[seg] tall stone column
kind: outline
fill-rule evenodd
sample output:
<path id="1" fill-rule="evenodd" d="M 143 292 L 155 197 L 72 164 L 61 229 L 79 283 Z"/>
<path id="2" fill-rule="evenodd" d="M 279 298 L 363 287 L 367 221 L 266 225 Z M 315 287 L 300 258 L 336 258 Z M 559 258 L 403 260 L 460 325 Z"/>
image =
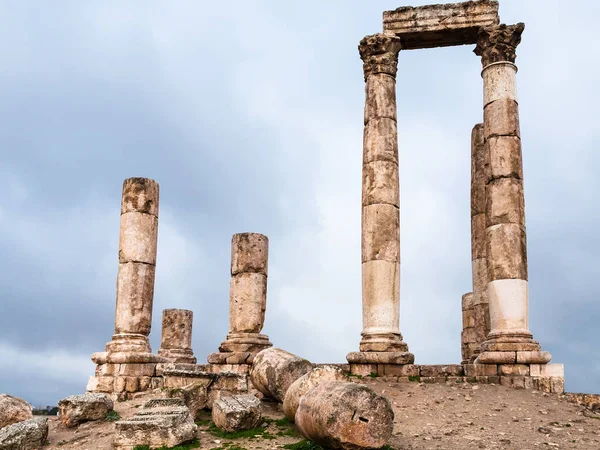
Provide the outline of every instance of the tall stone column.
<path id="1" fill-rule="evenodd" d="M 212 364 L 250 364 L 255 354 L 264 349 L 273 346 L 267 336 L 260 333 L 264 325 L 265 318 L 268 268 L 268 237 L 258 233 L 242 233 L 233 235 L 231 251 L 230 310 L 229 316 L 230 328 L 225 341 L 219 347 L 219 353 L 210 354 L 207 361 Z"/>
<path id="2" fill-rule="evenodd" d="M 503 25 L 481 28 L 475 53 L 482 57 L 484 89 L 484 138 L 489 156 L 489 168 L 486 186 L 486 240 L 488 281 L 487 288 L 490 316 L 490 332 L 487 339 L 481 346 L 481 353 L 475 362 L 497 364 L 503 363 L 544 364 L 551 360 L 549 352 L 542 352 L 539 343 L 533 340 L 528 325 L 528 285 L 526 235 L 524 211 L 523 177 L 519 120 L 516 86 L 516 47 L 520 43 L 525 24 Z"/>
<path id="3" fill-rule="evenodd" d="M 158 355 L 167 358 L 172 362 L 179 363 L 196 364 L 197 360 L 194 356 L 191 346 L 192 337 L 193 311 L 182 309 L 164 309 L 162 316 L 162 326 L 161 345 L 158 351 Z"/>
<path id="4" fill-rule="evenodd" d="M 375 363 L 412 364 L 414 359 L 400 333 L 400 274 L 399 185 L 396 97 L 395 91 L 398 56 L 401 46 L 400 39 L 393 35 L 377 34 L 364 37 L 359 44 L 360 57 L 363 61 L 366 97 L 364 123 L 362 200 L 362 289 L 363 327 L 360 351 L 348 354 L 347 358 L 350 363 L 371 364 Z"/>
<path id="5" fill-rule="evenodd" d="M 473 294 L 472 303 L 474 318 L 474 340 L 471 345 L 475 348 L 470 352 L 472 361 L 479 355 L 481 345 L 486 339 L 490 331 L 490 323 L 487 290 L 488 275 L 487 271 L 486 246 L 486 185 L 488 180 L 489 160 L 484 139 L 484 124 L 476 124 L 472 131 L 471 142 L 471 239 L 472 261 L 472 278 Z"/>

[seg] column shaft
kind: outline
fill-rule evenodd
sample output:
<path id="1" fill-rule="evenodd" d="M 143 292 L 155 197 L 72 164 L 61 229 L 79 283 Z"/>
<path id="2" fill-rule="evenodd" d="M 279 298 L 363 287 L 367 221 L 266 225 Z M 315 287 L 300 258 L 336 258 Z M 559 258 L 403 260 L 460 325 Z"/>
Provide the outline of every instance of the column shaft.
<path id="1" fill-rule="evenodd" d="M 193 319 L 193 312 L 189 310 L 179 309 L 164 309 L 162 316 L 162 325 L 161 346 L 157 353 L 175 363 L 186 363 L 195 364 L 196 360 L 191 347 Z"/>

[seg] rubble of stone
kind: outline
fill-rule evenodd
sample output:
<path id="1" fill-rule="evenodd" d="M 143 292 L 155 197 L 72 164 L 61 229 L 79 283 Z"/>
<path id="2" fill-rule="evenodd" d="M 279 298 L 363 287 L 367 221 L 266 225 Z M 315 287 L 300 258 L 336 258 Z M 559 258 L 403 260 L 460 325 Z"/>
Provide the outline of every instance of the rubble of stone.
<path id="1" fill-rule="evenodd" d="M 61 422 L 67 427 L 75 427 L 80 424 L 85 422 L 105 419 L 107 414 L 113 410 L 114 404 L 112 400 L 108 395 L 97 393 L 85 393 L 87 394 L 70 396 L 59 401 L 58 405 Z"/>
<path id="2" fill-rule="evenodd" d="M 600 413 L 600 394 L 569 393 L 564 394 L 566 400 L 571 403 L 574 403 L 585 407 L 595 412 Z"/>
<path id="3" fill-rule="evenodd" d="M 0 429 L 0 450 L 39 450 L 45 445 L 48 434 L 48 419 L 44 417 L 36 417 L 7 426 Z"/>
<path id="4" fill-rule="evenodd" d="M 284 414 L 290 421 L 294 422 L 296 413 L 301 397 L 305 395 L 308 391 L 323 381 L 347 381 L 349 376 L 339 367 L 328 365 L 323 366 L 314 368 L 312 371 L 300 377 L 290 386 L 285 395 L 283 403 L 283 410 Z"/>
<path id="5" fill-rule="evenodd" d="M 244 395 L 222 396 L 213 403 L 212 414 L 212 418 L 215 425 L 222 430 L 229 432 L 245 430 L 251 429 L 257 427 L 261 422 L 260 400 L 251 394 Z"/>
<path id="6" fill-rule="evenodd" d="M 142 409 L 129 419 L 117 421 L 115 425 L 115 435 L 113 446 L 115 450 L 132 450 L 137 446 L 148 446 L 152 448 L 172 447 L 192 441 L 196 438 L 197 427 L 188 409 L 181 399 L 154 399 L 145 403 Z"/>
<path id="7" fill-rule="evenodd" d="M 295 423 L 298 430 L 302 435 L 325 448 L 339 448 L 351 450 L 362 448 L 380 448 L 386 445 L 392 434 L 394 422 L 394 414 L 388 399 L 378 395 L 369 387 L 355 383 L 340 381 L 324 381 L 311 389 L 301 398 L 295 417 Z"/>
<path id="8" fill-rule="evenodd" d="M 250 380 L 255 388 L 267 397 L 283 402 L 286 393 L 290 386 L 299 378 L 313 370 L 312 364 L 307 360 L 279 348 L 269 348 L 258 353 L 255 358 L 250 373 Z"/>
<path id="9" fill-rule="evenodd" d="M 32 408 L 30 404 L 23 399 L 6 394 L 0 394 L 0 428 L 32 418 Z"/>

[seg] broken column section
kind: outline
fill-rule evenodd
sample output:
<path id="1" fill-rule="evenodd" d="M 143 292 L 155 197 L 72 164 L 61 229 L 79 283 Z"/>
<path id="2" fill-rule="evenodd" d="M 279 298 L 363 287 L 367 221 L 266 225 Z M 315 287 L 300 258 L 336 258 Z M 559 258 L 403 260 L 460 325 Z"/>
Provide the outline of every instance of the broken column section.
<path id="1" fill-rule="evenodd" d="M 87 389 L 89 391 L 118 393 L 144 391 L 150 387 L 156 364 L 167 360 L 152 353 L 148 338 L 151 327 L 157 243 L 159 198 L 159 185 L 153 180 L 145 178 L 131 178 L 125 180 L 123 184 L 120 225 L 119 260 L 115 317 L 115 333 L 103 352 L 93 353 L 92 360 L 97 364 L 96 375 L 90 378 Z"/>
<path id="2" fill-rule="evenodd" d="M 189 310 L 179 309 L 164 309 L 162 317 L 162 327 L 161 346 L 158 352 L 159 356 L 166 358 L 172 363 L 196 364 L 197 360 L 194 356 L 191 346 L 192 336 L 193 312 Z"/>
<path id="3" fill-rule="evenodd" d="M 461 364 L 469 364 L 477 346 L 475 328 L 475 317 L 473 305 L 473 293 L 467 293 L 462 296 L 462 319 L 463 329 L 461 335 L 461 350 L 462 360 Z"/>
<path id="4" fill-rule="evenodd" d="M 255 355 L 262 350 L 272 346 L 267 336 L 261 333 L 265 319 L 268 267 L 268 237 L 258 233 L 241 233 L 233 235 L 231 253 L 230 312 L 229 316 L 230 324 L 229 332 L 224 342 L 220 345 L 218 353 L 213 353 L 208 356 L 208 363 L 215 365 L 237 365 L 237 371 L 247 371 Z"/>

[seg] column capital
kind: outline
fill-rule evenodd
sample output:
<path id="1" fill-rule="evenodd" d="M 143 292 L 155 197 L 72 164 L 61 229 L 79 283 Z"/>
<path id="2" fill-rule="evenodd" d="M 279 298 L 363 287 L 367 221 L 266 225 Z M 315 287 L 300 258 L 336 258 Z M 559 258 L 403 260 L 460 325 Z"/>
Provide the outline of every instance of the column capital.
<path id="1" fill-rule="evenodd" d="M 482 58 L 482 64 L 484 68 L 492 63 L 503 62 L 507 62 L 514 63 L 516 59 L 516 48 L 521 41 L 521 36 L 525 27 L 525 23 L 518 23 L 514 25 L 508 25 L 502 24 L 494 26 L 480 28 L 476 47 L 473 52 Z"/>
<path id="2" fill-rule="evenodd" d="M 379 33 L 377 34 L 365 36 L 360 42 L 358 47 L 361 59 L 363 60 L 363 69 L 366 82 L 366 80 L 370 74 L 383 73 L 390 75 L 395 78 L 397 70 L 398 54 L 401 48 L 401 39 L 393 35 Z"/>

